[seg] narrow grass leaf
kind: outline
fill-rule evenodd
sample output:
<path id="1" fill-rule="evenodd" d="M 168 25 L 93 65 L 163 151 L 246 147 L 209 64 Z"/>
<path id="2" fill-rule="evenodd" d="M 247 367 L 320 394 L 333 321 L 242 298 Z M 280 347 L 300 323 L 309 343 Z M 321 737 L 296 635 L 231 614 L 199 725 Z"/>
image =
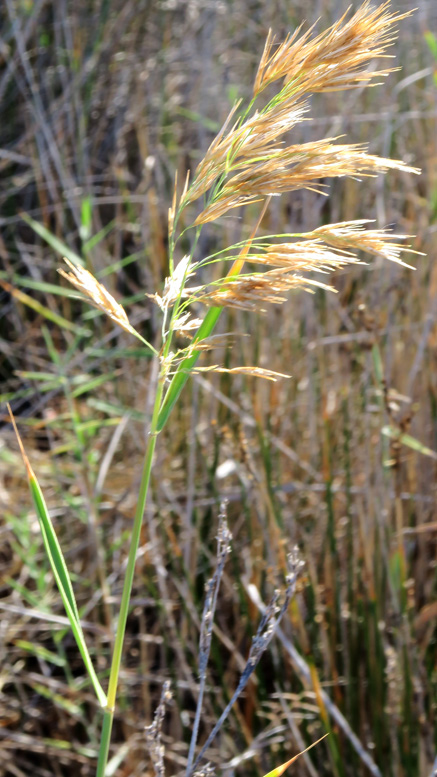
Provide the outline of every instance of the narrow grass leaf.
<path id="1" fill-rule="evenodd" d="M 99 231 L 99 232 L 92 236 L 83 243 L 83 249 L 86 254 L 93 249 L 97 245 L 109 234 L 116 225 L 115 219 L 113 219 Z"/>
<path id="2" fill-rule="evenodd" d="M 142 423 L 146 422 L 146 415 L 142 412 L 118 405 L 112 404 L 106 401 L 97 399 L 90 397 L 87 402 L 88 406 L 107 415 L 115 417 L 120 421 L 123 416 L 128 412 L 132 420 Z"/>
<path id="3" fill-rule="evenodd" d="M 80 385 L 72 391 L 72 397 L 76 398 L 85 393 L 88 393 L 92 391 L 102 385 L 113 380 L 117 377 L 116 373 L 112 372 L 113 373 L 105 373 L 96 377 L 93 379 L 86 380 L 82 385 Z"/>
<path id="4" fill-rule="evenodd" d="M 80 237 L 84 241 L 90 238 L 91 233 L 92 221 L 92 207 L 93 205 L 91 197 L 87 196 L 82 200 L 81 207 L 81 224 L 79 230 Z"/>
<path id="5" fill-rule="evenodd" d="M 83 432 L 89 432 L 93 434 L 93 435 L 99 431 L 99 429 L 104 428 L 118 426 L 122 421 L 124 416 L 105 419 L 98 418 L 90 420 L 79 424 L 77 426 L 78 431 Z"/>
<path id="6" fill-rule="evenodd" d="M 14 640 L 14 644 L 18 647 L 28 652 L 44 661 L 59 667 L 64 667 L 66 664 L 66 658 L 55 653 L 39 645 L 30 642 L 26 640 L 16 639 L 18 640 Z"/>
<path id="7" fill-rule="evenodd" d="M 106 266 L 95 275 L 100 280 L 109 275 L 116 273 L 121 269 L 131 264 L 139 259 L 144 258 L 145 254 L 144 250 L 141 250 L 125 257 L 117 261 Z M 131 295 L 136 299 L 144 299 L 144 292 L 140 295 Z M 126 304 L 127 298 L 123 298 L 122 304 Z"/>
<path id="8" fill-rule="evenodd" d="M 24 449 L 11 409 L 8 404 L 9 412 L 26 469 L 30 488 L 39 523 L 45 549 L 75 638 L 89 676 L 99 701 L 103 707 L 106 703 L 106 697 L 95 672 L 85 641 L 80 621 L 79 614 L 68 570 L 40 487 Z"/>
<path id="9" fill-rule="evenodd" d="M 41 293 L 65 297 L 73 299 L 77 299 L 77 295 L 75 291 L 69 288 L 39 280 L 23 277 L 16 273 L 11 276 L 10 277 L 6 271 L 0 271 L 0 279 L 7 281 L 8 279 L 13 282 L 16 286 L 30 289 L 41 292 Z"/>
<path id="10" fill-rule="evenodd" d="M 319 709 L 321 719 L 323 723 L 328 730 L 328 733 L 332 733 L 329 717 L 326 707 L 319 677 L 314 662 L 309 666 L 317 705 Z M 331 736 L 328 741 L 329 752 L 331 752 L 333 773 L 338 777 L 343 777 L 344 773 L 344 769 L 343 764 L 335 736 Z"/>
<path id="11" fill-rule="evenodd" d="M 52 689 L 45 686 L 40 683 L 31 683 L 31 686 L 38 695 L 49 700 L 50 702 L 54 704 L 59 708 L 65 711 L 70 715 L 76 718 L 83 719 L 83 713 L 79 705 L 75 704 L 64 696 L 58 693 L 53 693 Z M 63 742 L 61 739 L 61 748 L 62 746 Z"/>
<path id="12" fill-rule="evenodd" d="M 7 292 L 20 302 L 33 310 L 37 313 L 61 328 L 87 336 L 91 334 L 90 330 L 79 327 L 40 303 L 25 293 L 16 288 L 6 281 L 0 279 L 0 286 Z"/>
<path id="13" fill-rule="evenodd" d="M 46 607 L 44 602 L 41 599 L 40 593 L 34 594 L 28 590 L 25 586 L 19 584 L 13 578 L 7 577 L 4 582 L 12 589 L 20 594 L 21 598 L 33 608 L 38 609 L 41 611 L 45 611 Z M 15 553 L 16 552 L 18 557 L 25 563 L 26 559 L 24 553 L 20 551 L 16 543 L 12 542 L 11 546 Z"/>
<path id="14" fill-rule="evenodd" d="M 43 372 L 25 371 L 17 370 L 15 373 L 16 375 L 24 380 L 43 381 L 48 381 L 52 382 L 56 379 L 60 380 L 61 385 L 62 384 L 63 376 L 56 376 L 52 373 L 47 372 Z"/>
<path id="15" fill-rule="evenodd" d="M 84 262 L 82 258 L 68 247 L 69 246 L 54 235 L 45 227 L 41 224 L 33 219 L 25 213 L 21 213 L 21 216 L 26 223 L 59 254 L 68 258 L 73 264 L 77 264 L 80 266 L 84 266 Z"/>
<path id="16" fill-rule="evenodd" d="M 424 34 L 424 38 L 432 55 L 437 63 L 437 38 L 435 34 L 430 30 L 426 30 Z"/>
<path id="17" fill-rule="evenodd" d="M 169 416 L 181 393 L 201 353 L 201 350 L 195 350 L 192 354 L 181 362 L 171 382 L 159 414 L 157 426 L 157 431 L 160 432 L 167 422 Z M 200 342 L 211 335 L 215 327 L 223 309 L 218 307 L 209 309 L 196 335 L 196 341 Z"/>

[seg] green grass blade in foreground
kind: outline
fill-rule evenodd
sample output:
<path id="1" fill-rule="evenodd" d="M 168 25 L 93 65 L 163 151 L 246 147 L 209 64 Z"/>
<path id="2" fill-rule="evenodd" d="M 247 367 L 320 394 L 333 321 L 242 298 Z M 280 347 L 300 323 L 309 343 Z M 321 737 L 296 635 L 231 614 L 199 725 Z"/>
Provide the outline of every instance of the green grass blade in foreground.
<path id="1" fill-rule="evenodd" d="M 81 625 L 77 606 L 69 574 L 41 489 L 27 457 L 12 414 L 9 407 L 12 422 L 16 433 L 28 476 L 29 485 L 38 519 L 46 552 L 77 644 L 93 687 L 99 702 L 102 706 L 106 706 L 106 697 L 95 672 L 85 641 Z"/>
<path id="2" fill-rule="evenodd" d="M 157 424 L 157 431 L 160 432 L 165 425 L 171 412 L 179 397 L 186 382 L 200 355 L 201 351 L 199 350 L 193 352 L 190 356 L 183 360 L 179 366 L 170 384 L 160 411 Z M 209 309 L 196 335 L 196 340 L 200 342 L 211 335 L 223 309 L 218 307 Z"/>
<path id="3" fill-rule="evenodd" d="M 84 663 L 97 697 L 101 706 L 106 706 L 106 696 L 101 686 L 94 669 L 85 641 L 70 578 L 61 549 L 48 512 L 43 495 L 36 478 L 32 472 L 33 476 L 29 476 L 29 484 L 36 510 L 47 555 L 70 622 L 73 633 Z"/>

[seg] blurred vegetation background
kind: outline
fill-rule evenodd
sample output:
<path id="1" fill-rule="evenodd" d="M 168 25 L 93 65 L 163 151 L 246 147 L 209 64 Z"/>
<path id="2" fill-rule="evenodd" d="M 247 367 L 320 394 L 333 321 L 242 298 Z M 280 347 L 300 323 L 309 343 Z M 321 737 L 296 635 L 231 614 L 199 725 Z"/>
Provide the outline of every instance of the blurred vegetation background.
<path id="1" fill-rule="evenodd" d="M 199 626 L 206 584 L 215 567 L 215 542 L 220 500 L 226 496 L 233 544 L 219 598 L 201 734 L 204 740 L 236 686 L 260 615 L 248 592 L 255 585 L 265 602 L 282 579 L 286 549 L 297 543 L 305 563 L 299 590 L 282 627 L 282 640 L 275 639 L 207 757 L 226 774 L 262 775 L 329 730 L 330 737 L 291 767 L 293 774 L 427 776 L 432 772 L 436 749 L 436 650 L 437 268 L 437 6 L 433 0 L 417 0 L 418 10 L 402 23 L 393 54 L 400 69 L 381 86 L 312 99 L 312 116 L 292 141 L 346 134 L 350 142 L 369 142 L 372 152 L 422 167 L 420 178 L 394 173 L 373 180 L 328 182 L 329 198 L 308 191 L 273 200 L 263 226 L 268 232 L 307 231 L 325 222 L 368 217 L 414 237 L 416 271 L 379 260 L 335 274 L 337 293 L 294 294 L 287 305 L 259 316 L 226 312 L 221 331 L 250 332 L 212 356 L 229 367 L 254 364 L 290 373 L 293 379 L 272 384 L 250 377 L 214 374 L 193 378 L 160 441 L 140 554 L 112 747 L 111 773 L 120 777 L 152 773 L 143 729 L 152 719 L 165 679 L 171 678 L 174 696 L 164 723 L 167 774 L 183 770 L 195 707 Z M 327 27 L 346 10 L 349 0 L 4 0 L 0 8 L 0 389 L 2 401 L 0 463 L 0 776 L 94 775 L 100 718 L 46 561 L 22 466 L 4 403 L 10 400 L 70 565 L 88 639 L 103 679 L 108 670 L 110 624 L 117 607 L 143 452 L 149 371 L 148 355 L 99 313 L 78 301 L 56 272 L 62 257 L 21 218 L 25 212 L 86 260 L 88 267 L 126 307 L 132 322 L 153 340 L 160 318 L 147 296 L 160 289 L 167 272 L 166 222 L 176 169 L 181 179 L 196 166 L 237 96 L 248 97 L 269 26 L 282 38 L 302 22 Z M 198 254 L 247 236 L 259 211 L 253 206 L 204 231 Z M 410 3 L 398 0 L 392 10 L 410 10 Z"/>

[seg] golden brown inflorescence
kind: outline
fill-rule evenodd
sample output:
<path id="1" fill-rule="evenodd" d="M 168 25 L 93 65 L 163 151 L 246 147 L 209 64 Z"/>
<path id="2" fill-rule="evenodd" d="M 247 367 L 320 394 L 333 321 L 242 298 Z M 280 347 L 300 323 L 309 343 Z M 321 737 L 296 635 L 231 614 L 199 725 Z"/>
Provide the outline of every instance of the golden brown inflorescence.
<path id="1" fill-rule="evenodd" d="M 419 172 L 400 161 L 380 158 L 367 153 L 366 145 L 335 144 L 335 137 L 309 143 L 285 146 L 282 137 L 306 117 L 308 110 L 307 95 L 374 84 L 376 79 L 387 75 L 393 68 L 374 71 L 367 69 L 374 57 L 389 57 L 387 50 L 396 38 L 395 24 L 409 14 L 388 13 L 388 2 L 374 10 L 367 1 L 349 20 L 346 15 L 326 31 L 313 36 L 314 27 L 301 35 L 301 27 L 277 47 L 270 32 L 255 80 L 253 103 L 241 119 L 234 119 L 239 105 L 233 107 L 221 130 L 213 141 L 198 167 L 190 186 L 186 181 L 179 205 L 183 207 L 212 189 L 212 195 L 194 223 L 198 225 L 217 219 L 231 209 L 266 197 L 303 188 L 321 190 L 323 178 L 362 175 L 372 175 L 392 169 Z M 263 91 L 278 80 L 282 82 L 277 92 L 264 107 L 256 110 L 253 104 Z"/>
<path id="2" fill-rule="evenodd" d="M 367 228 L 368 220 L 344 222 L 320 227 L 302 235 L 256 237 L 256 230 L 245 243 L 227 249 L 220 255 L 232 264 L 226 275 L 211 283 L 189 287 L 187 282 L 200 266 L 220 260 L 220 256 L 206 257 L 195 263 L 191 254 L 186 256 L 174 267 L 174 247 L 178 238 L 178 220 L 185 207 L 202 197 L 204 203 L 192 226 L 198 229 L 238 207 L 259 201 L 266 205 L 270 197 L 302 189 L 325 193 L 325 180 L 334 177 L 374 176 L 392 170 L 414 173 L 420 172 L 402 161 L 383 158 L 370 154 L 365 145 L 340 143 L 337 138 L 327 138 L 300 144 L 286 144 L 285 136 L 300 122 L 309 120 L 307 98 L 310 94 L 372 85 L 394 68 L 373 70 L 368 66 L 375 57 L 389 58 L 387 51 L 396 38 L 395 24 L 409 14 L 390 13 L 388 2 L 375 9 L 367 1 L 354 13 L 345 15 L 326 31 L 316 35 L 312 26 L 306 33 L 300 27 L 282 43 L 277 45 L 270 31 L 255 78 L 253 100 L 247 108 L 235 105 L 198 166 L 192 181 L 188 174 L 179 197 L 176 184 L 169 218 L 170 276 L 166 280 L 163 293 L 153 295 L 163 314 L 163 343 L 176 332 L 193 339 L 193 347 L 199 351 L 201 342 L 210 345 L 212 327 L 189 313 L 190 303 L 201 302 L 209 306 L 228 306 L 261 312 L 267 303 L 284 303 L 288 291 L 298 287 L 311 291 L 313 287 L 333 288 L 309 275 L 315 272 L 328 274 L 337 269 L 360 262 L 362 251 L 403 264 L 400 258 L 405 238 L 382 229 Z M 132 331 L 124 310 L 87 271 L 70 264 L 71 274 L 62 273 L 125 330 Z M 183 361 L 183 351 L 173 352 L 169 346 L 161 352 L 168 369 Z M 245 263 L 250 269 L 242 274 Z"/>
<path id="3" fill-rule="evenodd" d="M 209 287 L 191 290 L 193 297 L 197 293 L 201 301 L 211 305 L 226 306 L 249 310 L 263 310 L 262 305 L 268 303 L 283 303 L 286 299 L 284 293 L 299 286 L 309 291 L 315 286 L 333 290 L 331 286 L 301 273 L 317 273 L 328 274 L 349 264 L 362 264 L 356 252 L 362 251 L 380 256 L 408 267 L 400 258 L 401 252 L 418 253 L 400 243 L 406 236 L 395 235 L 380 229 L 366 229 L 367 219 L 322 226 L 299 237 L 303 239 L 285 243 L 270 243 L 255 241 L 250 252 L 245 258 L 247 264 L 258 264 L 273 268 L 263 272 L 256 272 L 235 276 L 230 276 Z"/>
<path id="4" fill-rule="evenodd" d="M 64 260 L 69 268 L 69 272 L 59 268 L 58 273 L 71 283 L 78 291 L 82 292 L 95 307 L 106 314 L 116 323 L 127 332 L 132 333 L 133 329 L 129 322 L 127 315 L 124 309 L 95 277 L 89 271 L 82 267 L 73 263 L 64 256 Z"/>

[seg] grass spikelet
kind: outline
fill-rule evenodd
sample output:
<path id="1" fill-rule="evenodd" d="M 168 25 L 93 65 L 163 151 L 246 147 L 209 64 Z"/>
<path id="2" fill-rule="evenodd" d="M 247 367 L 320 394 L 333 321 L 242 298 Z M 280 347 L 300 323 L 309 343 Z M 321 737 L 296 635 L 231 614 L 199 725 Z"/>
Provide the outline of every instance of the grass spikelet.
<path id="1" fill-rule="evenodd" d="M 349 250 L 359 250 L 374 255 L 386 258 L 410 269 L 416 269 L 411 265 L 407 264 L 400 259 L 400 253 L 404 252 L 423 255 L 419 252 L 406 246 L 401 242 L 395 241 L 405 241 L 410 236 L 394 234 L 384 229 L 364 229 L 365 224 L 373 223 L 369 220 L 355 220 L 355 221 L 330 224 L 315 229 L 312 234 L 318 238 L 319 237 L 327 244 L 341 250 L 345 248 Z"/>
<path id="2" fill-rule="evenodd" d="M 260 273 L 249 274 L 235 278 L 224 279 L 222 287 L 202 295 L 201 301 L 212 306 L 228 307 L 255 312 L 265 312 L 264 304 L 282 304 L 287 300 L 286 293 L 299 288 L 311 292 L 311 286 L 332 290 L 331 286 L 311 278 L 306 278 L 282 268 Z"/>
<path id="3" fill-rule="evenodd" d="M 283 149 L 271 151 L 265 149 L 265 161 L 259 161 L 259 157 L 249 158 L 242 164 L 235 163 L 234 170 L 239 166 L 243 169 L 228 178 L 213 201 L 200 213 L 195 222 L 196 225 L 212 221 L 222 216 L 231 209 L 258 201 L 264 197 L 304 189 L 312 190 L 324 194 L 323 178 L 360 176 L 371 177 L 394 169 L 417 174 L 421 171 L 406 165 L 403 161 L 387 159 L 368 154 L 365 145 L 339 144 L 331 143 L 332 139 L 324 139 L 319 141 L 287 147 Z"/>
<path id="4" fill-rule="evenodd" d="M 92 304 L 96 308 L 102 312 L 125 331 L 134 336 L 147 346 L 156 355 L 156 351 L 150 343 L 142 337 L 138 331 L 130 324 L 128 317 L 124 309 L 105 288 L 89 271 L 82 267 L 72 263 L 68 258 L 64 257 L 64 260 L 71 271 L 69 273 L 62 269 L 58 269 L 59 274 L 71 283 L 76 289 L 84 294 Z"/>
<path id="5" fill-rule="evenodd" d="M 127 332 L 132 333 L 133 328 L 130 324 L 126 313 L 124 309 L 113 297 L 99 281 L 87 270 L 74 264 L 64 256 L 64 260 L 71 272 L 60 269 L 58 270 L 59 274 L 67 280 L 88 298 L 95 307 L 104 313 Z"/>
<path id="6" fill-rule="evenodd" d="M 165 281 L 163 295 L 157 294 L 151 295 L 162 311 L 168 310 L 169 306 L 173 304 L 179 298 L 188 279 L 195 271 L 196 265 L 191 263 L 190 256 L 186 254 L 180 261 L 169 277 Z"/>
<path id="7" fill-rule="evenodd" d="M 241 366 L 233 368 L 225 368 L 218 365 L 213 365 L 204 368 L 200 367 L 196 368 L 193 372 L 215 372 L 231 374 L 240 374 L 263 378 L 272 382 L 276 382 L 278 378 L 290 378 L 291 376 L 287 374 L 255 366 Z"/>
<path id="8" fill-rule="evenodd" d="M 367 1 L 347 20 L 348 10 L 338 21 L 325 31 L 312 37 L 315 25 L 299 37 L 300 27 L 275 49 L 276 41 L 270 31 L 255 79 L 254 95 L 258 94 L 270 84 L 279 79 L 283 79 L 292 86 L 294 94 L 351 89 L 364 84 L 369 85 L 377 79 L 387 75 L 394 69 L 390 68 L 372 72 L 367 70 L 368 62 L 377 57 L 387 57 L 387 49 L 393 44 L 397 37 L 394 25 L 399 21 L 410 15 L 411 11 L 402 14 L 389 12 L 390 3 L 387 2 L 377 8 L 373 8 Z"/>

